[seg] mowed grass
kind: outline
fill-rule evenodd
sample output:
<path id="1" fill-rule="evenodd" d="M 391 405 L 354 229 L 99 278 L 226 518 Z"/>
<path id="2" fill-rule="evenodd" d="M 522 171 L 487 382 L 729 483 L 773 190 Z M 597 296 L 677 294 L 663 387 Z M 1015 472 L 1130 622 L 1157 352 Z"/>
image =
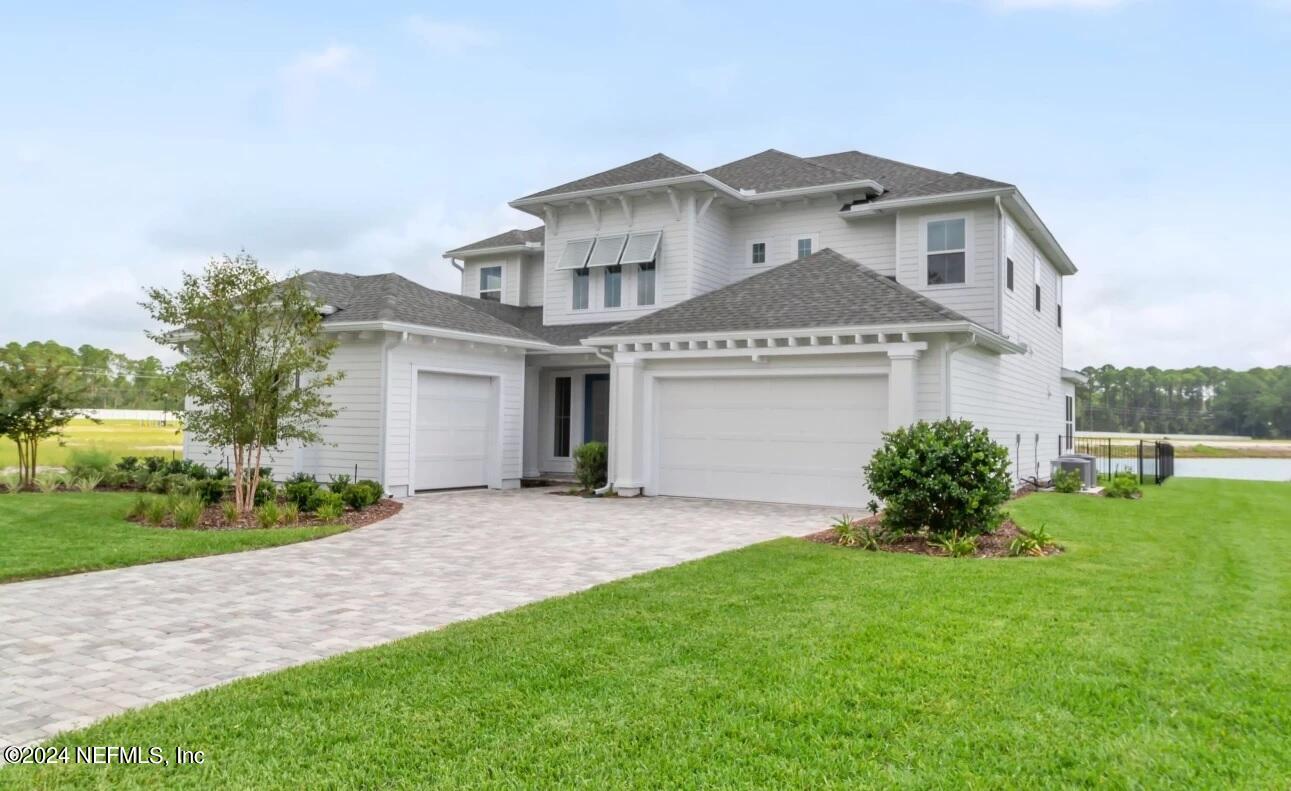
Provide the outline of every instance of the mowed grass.
<path id="1" fill-rule="evenodd" d="M 124 518 L 136 494 L 102 493 L 0 494 L 0 582 L 127 566 L 158 561 L 224 553 L 282 545 L 333 534 L 346 529 L 342 526 L 279 528 L 266 530 L 208 531 L 155 528 L 127 522 Z M 236 595 L 232 590 L 211 594 Z"/>
<path id="2" fill-rule="evenodd" d="M 1137 502 L 1072 495 L 1036 495 L 1013 505 L 1016 518 L 1025 525 L 1045 525 L 1070 551 L 1047 559 L 949 559 L 862 552 L 785 538 L 372 649 L 249 680 L 123 715 L 52 741 L 56 745 L 153 745 L 205 751 L 203 767 L 11 767 L 0 772 L 0 786 L 41 787 L 319 788 L 324 787 L 764 787 L 1047 788 L 1075 786 L 1215 788 L 1286 788 L 1291 769 L 1291 484 L 1176 479 Z"/>
<path id="3" fill-rule="evenodd" d="M 161 426 L 135 421 L 103 421 L 100 425 L 84 419 L 76 419 L 66 427 L 62 437 L 45 440 L 39 445 L 36 462 L 42 467 L 63 467 L 75 449 L 97 448 L 107 451 L 118 459 L 124 456 L 162 456 L 168 459 L 181 451 L 182 438 L 177 425 Z M 17 447 L 9 438 L 0 437 L 0 470 L 17 467 Z"/>

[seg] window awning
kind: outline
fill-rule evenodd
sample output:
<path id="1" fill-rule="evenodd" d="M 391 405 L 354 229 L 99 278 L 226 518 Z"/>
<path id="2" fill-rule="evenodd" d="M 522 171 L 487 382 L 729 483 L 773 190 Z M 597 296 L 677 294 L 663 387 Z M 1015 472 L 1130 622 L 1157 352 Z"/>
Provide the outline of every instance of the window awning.
<path id="1" fill-rule="evenodd" d="M 633 264 L 644 264 L 653 262 L 657 255 L 662 233 L 657 231 L 614 234 L 585 239 L 571 240 L 567 244 L 555 269 L 566 270 Z"/>
<path id="2" fill-rule="evenodd" d="M 595 239 L 580 239 L 572 240 L 567 243 L 556 268 L 560 270 L 581 269 L 585 267 Z"/>
<path id="3" fill-rule="evenodd" d="M 627 234 L 619 234 L 615 235 L 603 236 L 597 238 L 587 265 L 589 267 L 601 267 L 618 265 L 619 260 L 627 240 Z"/>
<path id="4" fill-rule="evenodd" d="M 657 254 L 657 250 L 661 237 L 661 230 L 652 232 L 631 234 L 628 239 L 621 260 L 621 264 L 642 264 L 654 262 Z"/>

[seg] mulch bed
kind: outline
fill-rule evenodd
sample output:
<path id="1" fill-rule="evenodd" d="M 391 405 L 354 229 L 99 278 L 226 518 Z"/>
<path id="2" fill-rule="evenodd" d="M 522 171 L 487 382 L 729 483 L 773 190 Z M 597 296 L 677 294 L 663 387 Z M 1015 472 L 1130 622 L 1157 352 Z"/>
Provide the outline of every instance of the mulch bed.
<path id="1" fill-rule="evenodd" d="M 1019 534 L 1018 525 L 1007 519 L 993 532 L 977 537 L 977 550 L 973 557 L 985 558 L 996 557 L 1009 557 L 1009 545 Z M 949 556 L 943 549 L 932 544 L 926 536 L 916 535 L 908 535 L 879 546 L 879 551 L 944 557 Z M 837 536 L 831 528 L 802 537 L 806 540 L 817 543 L 839 545 Z M 880 517 L 872 516 L 863 519 L 855 520 L 858 524 L 869 526 L 878 525 Z M 1056 544 L 1045 550 L 1044 557 L 1060 554 L 1064 549 Z M 860 547 L 845 547 L 851 549 Z M 1018 496 L 1031 493 L 1026 492 Z"/>
<path id="2" fill-rule="evenodd" d="M 261 528 L 253 514 L 237 522 L 231 523 L 225 521 L 220 506 L 208 506 L 194 530 L 257 530 L 299 527 L 309 527 L 342 524 L 349 528 L 363 527 L 383 520 L 400 512 L 403 506 L 402 502 L 391 498 L 386 498 L 360 511 L 346 510 L 338 519 L 324 520 L 311 513 L 300 513 L 297 522 L 277 525 L 271 528 Z M 153 527 L 177 529 L 169 514 L 161 525 L 154 525 L 142 518 L 128 520 L 143 525 Z"/>

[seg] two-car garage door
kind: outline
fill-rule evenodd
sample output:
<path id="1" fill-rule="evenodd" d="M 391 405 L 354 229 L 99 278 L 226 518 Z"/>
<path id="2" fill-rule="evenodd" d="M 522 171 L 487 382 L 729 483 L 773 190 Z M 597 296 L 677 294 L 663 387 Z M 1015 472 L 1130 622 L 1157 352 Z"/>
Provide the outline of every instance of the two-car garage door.
<path id="1" fill-rule="evenodd" d="M 801 376 L 755 377 L 740 376 L 721 378 L 659 378 L 656 383 L 657 491 L 665 495 L 862 507 L 868 500 L 861 470 L 880 443 L 887 421 L 887 379 L 882 376 Z"/>

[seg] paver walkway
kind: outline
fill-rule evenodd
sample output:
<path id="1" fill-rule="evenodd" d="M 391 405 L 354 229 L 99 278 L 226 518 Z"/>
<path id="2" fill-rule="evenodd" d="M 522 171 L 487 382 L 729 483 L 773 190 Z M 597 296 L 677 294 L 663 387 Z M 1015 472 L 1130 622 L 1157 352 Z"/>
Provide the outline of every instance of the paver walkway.
<path id="1" fill-rule="evenodd" d="M 0 745 L 29 743 L 112 714 L 221 683 L 376 644 L 623 577 L 783 535 L 802 535 L 825 528 L 831 512 L 808 507 L 663 498 L 586 500 L 532 489 L 506 492 L 466 492 L 421 496 L 409 500 L 400 514 L 384 522 L 330 538 L 271 549 L 0 585 Z"/>

